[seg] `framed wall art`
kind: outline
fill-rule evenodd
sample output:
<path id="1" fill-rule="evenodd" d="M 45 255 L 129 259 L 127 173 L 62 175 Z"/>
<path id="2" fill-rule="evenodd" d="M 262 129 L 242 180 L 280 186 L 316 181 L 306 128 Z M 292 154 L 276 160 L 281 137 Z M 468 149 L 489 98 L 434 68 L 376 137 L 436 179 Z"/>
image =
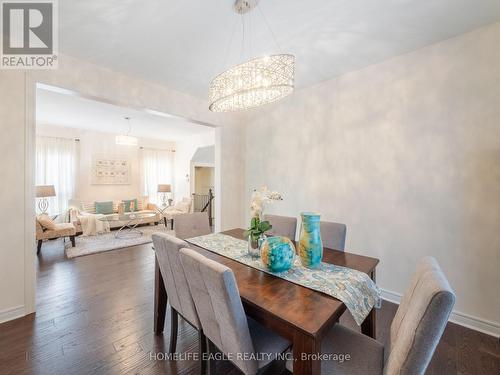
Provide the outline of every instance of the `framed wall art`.
<path id="1" fill-rule="evenodd" d="M 130 160 L 125 157 L 109 157 L 97 154 L 92 156 L 91 183 L 95 185 L 125 185 L 130 184 Z"/>

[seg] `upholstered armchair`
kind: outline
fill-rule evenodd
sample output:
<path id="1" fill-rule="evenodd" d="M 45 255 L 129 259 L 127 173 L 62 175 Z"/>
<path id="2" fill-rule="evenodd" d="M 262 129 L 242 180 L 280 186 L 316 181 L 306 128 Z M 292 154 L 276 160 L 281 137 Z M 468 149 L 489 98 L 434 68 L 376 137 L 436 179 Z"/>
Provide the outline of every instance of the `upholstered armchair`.
<path id="1" fill-rule="evenodd" d="M 158 207 L 158 211 L 161 212 L 165 222 L 165 227 L 167 227 L 167 222 L 170 221 L 171 225 L 171 229 L 173 229 L 174 223 L 174 219 L 179 215 L 193 212 L 193 203 L 192 198 L 184 197 L 184 198 L 172 206 L 163 207 L 161 206 Z"/>
<path id="2" fill-rule="evenodd" d="M 37 254 L 40 253 L 43 241 L 53 239 L 65 237 L 69 237 L 71 241 L 73 247 L 75 247 L 75 240 L 76 230 L 73 224 L 69 223 L 54 223 L 54 227 L 50 229 L 42 227 L 42 226 L 38 220 L 36 220 L 36 230 L 37 250 Z"/>

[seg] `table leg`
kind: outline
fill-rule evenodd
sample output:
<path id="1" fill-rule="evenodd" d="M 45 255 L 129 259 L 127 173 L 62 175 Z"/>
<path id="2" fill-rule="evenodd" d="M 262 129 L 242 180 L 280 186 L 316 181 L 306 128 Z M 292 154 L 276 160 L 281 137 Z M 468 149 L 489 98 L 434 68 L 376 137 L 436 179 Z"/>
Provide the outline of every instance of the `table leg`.
<path id="1" fill-rule="evenodd" d="M 129 224 L 131 223 L 130 219 L 128 222 L 127 220 L 127 223 L 120 227 L 115 234 L 115 238 L 120 238 L 120 234 L 125 228 L 129 228 Z"/>
<path id="2" fill-rule="evenodd" d="M 154 334 L 162 334 L 164 329 L 167 301 L 167 294 L 165 288 L 163 279 L 156 255 L 155 258 L 155 279 L 154 302 Z"/>
<path id="3" fill-rule="evenodd" d="M 140 221 L 141 220 L 138 220 L 135 225 L 129 226 L 131 232 L 134 231 L 137 233 L 139 233 L 142 237 L 143 233 L 141 230 L 137 229 L 138 225 L 139 227 Z"/>
<path id="4" fill-rule="evenodd" d="M 115 238 L 124 238 L 135 232 L 138 236 L 139 237 L 143 235 L 143 232 L 136 228 L 141 223 L 138 221 L 134 224 L 133 225 L 134 219 L 132 219 L 125 224 L 121 227 L 118 230 L 115 235 Z M 127 231 L 129 232 L 124 232 Z"/>
<path id="5" fill-rule="evenodd" d="M 298 331 L 294 333 L 293 342 L 293 356 L 295 360 L 293 364 L 293 374 L 310 375 L 317 375 L 321 374 L 321 361 L 317 357 L 321 352 L 321 343 L 319 338 L 302 333 Z"/>
<path id="6" fill-rule="evenodd" d="M 369 314 L 364 321 L 361 326 L 361 329 L 362 333 L 374 339 L 376 339 L 376 308 L 372 308 L 371 312 Z M 373 281 L 375 282 L 375 270 L 373 270 L 370 276 Z"/>

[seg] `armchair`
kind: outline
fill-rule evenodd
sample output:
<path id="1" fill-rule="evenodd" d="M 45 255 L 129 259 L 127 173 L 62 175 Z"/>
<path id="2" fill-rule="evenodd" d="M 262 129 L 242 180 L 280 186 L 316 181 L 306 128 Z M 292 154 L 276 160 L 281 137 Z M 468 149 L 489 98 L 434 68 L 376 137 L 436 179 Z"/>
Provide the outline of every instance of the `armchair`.
<path id="1" fill-rule="evenodd" d="M 75 247 L 75 240 L 76 230 L 73 224 L 69 223 L 54 223 L 54 229 L 45 229 L 36 219 L 36 230 L 37 250 L 37 254 L 39 254 L 44 240 L 57 239 L 55 238 L 69 237 L 71 241 L 73 247 Z"/>

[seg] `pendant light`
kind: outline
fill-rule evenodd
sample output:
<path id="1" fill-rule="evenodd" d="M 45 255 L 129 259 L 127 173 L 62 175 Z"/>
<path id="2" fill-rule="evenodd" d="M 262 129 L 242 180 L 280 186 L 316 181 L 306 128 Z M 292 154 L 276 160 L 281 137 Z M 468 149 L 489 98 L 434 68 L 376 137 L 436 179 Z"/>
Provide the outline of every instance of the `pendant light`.
<path id="1" fill-rule="evenodd" d="M 138 138 L 129 135 L 131 131 L 131 126 L 130 122 L 131 118 L 129 117 L 125 117 L 125 121 L 126 119 L 128 123 L 128 130 L 126 135 L 119 135 L 115 137 L 115 142 L 117 145 L 136 146 L 137 146 L 138 142 Z"/>
<path id="2" fill-rule="evenodd" d="M 209 110 L 216 112 L 224 112 L 242 110 L 252 108 L 277 101 L 292 93 L 294 89 L 295 56 L 288 54 L 274 54 L 255 58 L 231 68 L 218 75 L 211 81 L 209 89 Z M 244 45 L 244 25 L 243 14 L 247 13 L 258 7 L 258 0 L 237 0 L 234 6 L 234 11 L 242 16 L 243 26 L 243 51 Z M 266 23 L 277 45 L 274 34 L 262 13 L 262 17 Z"/>

